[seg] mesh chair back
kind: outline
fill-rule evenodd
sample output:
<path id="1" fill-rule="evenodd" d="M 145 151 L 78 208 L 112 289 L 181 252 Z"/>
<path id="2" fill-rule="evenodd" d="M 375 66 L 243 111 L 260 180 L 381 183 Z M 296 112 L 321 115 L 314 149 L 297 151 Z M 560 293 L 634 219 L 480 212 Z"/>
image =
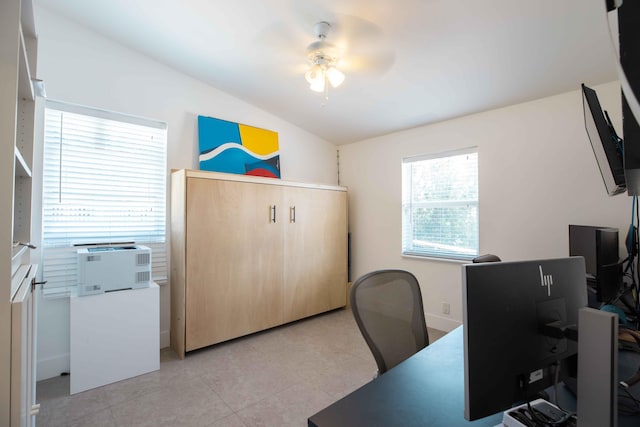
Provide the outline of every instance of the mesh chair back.
<path id="1" fill-rule="evenodd" d="M 350 301 L 355 320 L 377 363 L 379 376 L 428 345 L 429 341 L 420 288 L 417 280 L 413 274 L 402 270 L 382 270 L 369 273 L 356 280 L 350 291 Z"/>

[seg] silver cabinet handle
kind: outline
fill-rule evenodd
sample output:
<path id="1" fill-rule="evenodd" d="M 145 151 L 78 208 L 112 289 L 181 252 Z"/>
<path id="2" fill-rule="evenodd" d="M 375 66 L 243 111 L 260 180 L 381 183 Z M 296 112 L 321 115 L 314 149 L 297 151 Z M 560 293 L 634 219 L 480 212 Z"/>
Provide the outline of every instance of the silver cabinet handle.
<path id="1" fill-rule="evenodd" d="M 29 242 L 26 242 L 17 241 L 13 242 L 13 247 L 21 246 L 25 246 L 31 249 L 37 249 L 37 247 Z"/>
<path id="2" fill-rule="evenodd" d="M 37 285 L 42 285 L 44 289 L 44 285 L 48 282 L 47 280 L 41 281 L 36 281 L 36 280 L 34 277 L 31 282 L 31 287 L 33 292 L 34 291 Z"/>
<path id="3" fill-rule="evenodd" d="M 271 221 L 274 223 L 276 223 L 276 205 L 271 206 L 271 214 L 272 212 Z"/>
<path id="4" fill-rule="evenodd" d="M 297 207 L 293 206 L 291 207 L 290 208 L 290 222 L 292 223 L 296 223 L 296 208 Z"/>

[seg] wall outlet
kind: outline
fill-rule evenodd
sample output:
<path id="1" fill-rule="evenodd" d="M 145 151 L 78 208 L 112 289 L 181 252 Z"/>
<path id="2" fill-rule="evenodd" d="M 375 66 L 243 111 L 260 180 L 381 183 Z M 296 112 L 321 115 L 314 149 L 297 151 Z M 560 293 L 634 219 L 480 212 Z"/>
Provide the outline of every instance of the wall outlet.
<path id="1" fill-rule="evenodd" d="M 444 314 L 450 314 L 450 304 L 446 302 L 442 302 L 441 307 L 443 315 Z"/>

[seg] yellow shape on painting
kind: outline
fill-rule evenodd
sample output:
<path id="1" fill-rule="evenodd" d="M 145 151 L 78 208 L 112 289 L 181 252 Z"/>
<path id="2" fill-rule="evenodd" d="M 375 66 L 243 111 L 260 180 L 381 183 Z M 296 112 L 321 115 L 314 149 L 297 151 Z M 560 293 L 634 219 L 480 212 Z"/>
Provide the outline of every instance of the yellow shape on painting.
<path id="1" fill-rule="evenodd" d="M 255 154 L 260 155 L 264 155 L 274 153 L 279 150 L 278 137 L 278 133 L 271 131 L 250 126 L 239 124 L 239 130 L 242 143 L 243 146 Z"/>

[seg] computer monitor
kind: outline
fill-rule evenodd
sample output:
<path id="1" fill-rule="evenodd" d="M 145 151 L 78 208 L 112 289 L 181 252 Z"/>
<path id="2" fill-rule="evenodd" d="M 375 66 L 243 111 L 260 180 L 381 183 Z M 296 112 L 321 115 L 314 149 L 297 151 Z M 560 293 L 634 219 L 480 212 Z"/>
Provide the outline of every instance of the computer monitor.
<path id="1" fill-rule="evenodd" d="M 588 303 L 590 307 L 597 308 L 609 302 L 619 295 L 622 288 L 622 264 L 619 259 L 618 232 L 617 228 L 579 225 L 569 225 L 569 256 L 584 256 L 587 276 L 587 285 L 590 291 Z"/>
<path id="2" fill-rule="evenodd" d="M 585 128 L 593 150 L 608 195 L 616 195 L 626 190 L 625 171 L 623 161 L 623 144 L 613 128 L 613 124 L 608 116 L 607 112 L 602 110 L 596 93 L 594 90 L 582 84 L 583 100 L 583 107 Z"/>
<path id="3" fill-rule="evenodd" d="M 499 412 L 532 398 L 555 382 L 557 372 L 560 379 L 576 364 L 577 343 L 564 337 L 554 338 L 540 331 L 543 326 L 553 324 L 561 336 L 563 327 L 577 326 L 579 309 L 587 305 L 586 283 L 584 258 L 580 257 L 569 258 L 474 264 L 464 265 L 462 274 L 463 294 L 465 419 L 474 420 Z"/>

